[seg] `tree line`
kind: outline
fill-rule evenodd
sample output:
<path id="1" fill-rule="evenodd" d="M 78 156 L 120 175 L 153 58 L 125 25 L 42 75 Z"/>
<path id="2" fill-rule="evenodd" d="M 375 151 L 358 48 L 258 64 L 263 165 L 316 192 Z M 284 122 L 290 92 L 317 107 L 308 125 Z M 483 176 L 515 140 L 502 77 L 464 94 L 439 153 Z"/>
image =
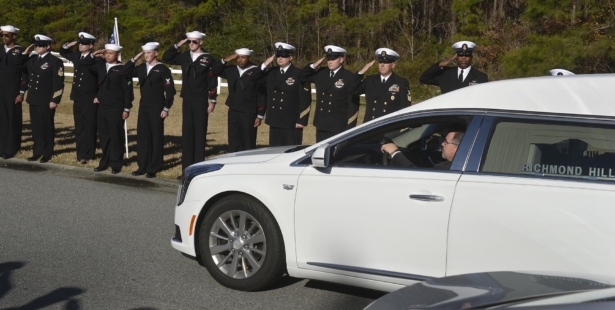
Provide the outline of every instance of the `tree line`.
<path id="1" fill-rule="evenodd" d="M 612 73 L 615 69 L 614 40 L 615 0 L 187 0 L 183 1 L 123 0 L 0 0 L 3 9 L 0 14 L 1 24 L 11 24 L 21 29 L 19 43 L 26 46 L 36 33 L 46 34 L 56 39 L 55 50 L 63 43 L 75 40 L 77 31 L 85 31 L 99 38 L 97 48 L 106 43 L 112 30 L 114 17 L 118 18 L 121 44 L 125 55 L 133 55 L 140 51 L 140 46 L 149 41 L 158 41 L 164 49 L 184 38 L 184 32 L 199 30 L 208 34 L 203 46 L 217 58 L 225 57 L 239 47 L 249 47 L 255 51 L 255 62 L 260 62 L 272 54 L 273 43 L 281 41 L 296 45 L 295 64 L 302 66 L 323 56 L 323 45 L 333 44 L 343 47 L 349 52 L 346 62 L 348 69 L 357 70 L 374 58 L 374 50 L 380 47 L 390 47 L 403 56 L 394 71 L 410 80 L 415 101 L 424 99 L 437 94 L 436 88 L 418 85 L 418 77 L 428 66 L 453 54 L 451 44 L 460 40 L 471 40 L 479 45 L 475 52 L 473 65 L 487 73 L 492 80 L 545 75 L 553 68 L 564 68 L 578 74 L 599 73 Z"/>

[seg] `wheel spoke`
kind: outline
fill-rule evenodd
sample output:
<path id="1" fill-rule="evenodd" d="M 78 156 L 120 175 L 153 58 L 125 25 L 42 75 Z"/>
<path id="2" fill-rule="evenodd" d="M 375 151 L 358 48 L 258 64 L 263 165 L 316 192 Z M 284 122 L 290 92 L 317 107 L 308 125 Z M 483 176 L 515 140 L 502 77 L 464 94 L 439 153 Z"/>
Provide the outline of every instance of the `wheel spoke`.
<path id="1" fill-rule="evenodd" d="M 254 252 L 262 256 L 266 255 L 265 254 L 265 252 L 257 249 L 255 248 L 251 248 L 250 251 Z"/>
<path id="2" fill-rule="evenodd" d="M 230 242 L 231 240 L 230 238 L 226 237 L 223 236 L 213 232 L 211 232 L 210 235 L 215 237 L 219 239 L 225 240 Z"/>
<path id="3" fill-rule="evenodd" d="M 235 222 L 234 215 L 232 211 L 229 211 L 230 216 L 229 217 L 230 220 L 233 227 L 234 231 L 237 231 L 238 229 Z"/>
<path id="4" fill-rule="evenodd" d="M 232 236 L 232 234 L 231 230 L 220 216 L 218 219 L 218 221 L 221 227 L 228 236 Z"/>
<path id="5" fill-rule="evenodd" d="M 245 228 L 246 220 L 246 215 L 248 215 L 244 212 L 242 212 L 240 213 L 239 224 L 239 228 L 238 232 L 239 234 L 243 234 Z"/>
<path id="6" fill-rule="evenodd" d="M 215 246 L 210 247 L 210 254 L 212 255 L 216 255 L 220 253 L 231 249 L 231 244 L 229 241 L 229 243 L 221 245 Z"/>
<path id="7" fill-rule="evenodd" d="M 236 274 L 237 270 L 238 259 L 239 255 L 236 253 L 234 253 L 234 255 L 228 271 L 227 275 L 232 278 L 234 278 Z"/>
<path id="8" fill-rule="evenodd" d="M 248 273 L 246 265 L 245 258 L 242 257 L 242 262 L 241 262 L 244 275 L 245 279 L 246 278 L 248 277 Z"/>
<path id="9" fill-rule="evenodd" d="M 229 253 L 225 258 L 218 263 L 217 267 L 220 268 L 222 267 L 233 253 Z"/>
<path id="10" fill-rule="evenodd" d="M 253 273 L 260 269 L 260 265 L 252 255 L 250 252 L 246 251 L 244 251 L 244 256 L 246 257 L 252 268 L 252 271 Z"/>
<path id="11" fill-rule="evenodd" d="M 260 243 L 265 241 L 265 235 L 261 233 L 254 235 L 250 238 L 245 241 L 245 244 Z"/>

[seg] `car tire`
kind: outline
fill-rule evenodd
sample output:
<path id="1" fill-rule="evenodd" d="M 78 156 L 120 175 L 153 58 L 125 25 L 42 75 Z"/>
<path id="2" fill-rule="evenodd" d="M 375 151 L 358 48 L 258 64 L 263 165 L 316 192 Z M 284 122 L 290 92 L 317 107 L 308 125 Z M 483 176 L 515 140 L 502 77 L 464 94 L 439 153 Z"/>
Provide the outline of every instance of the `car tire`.
<path id="1" fill-rule="evenodd" d="M 285 255 L 282 235 L 274 217 L 261 203 L 245 195 L 235 194 L 226 197 L 215 203 L 207 213 L 199 231 L 199 252 L 203 263 L 213 278 L 221 284 L 229 288 L 244 291 L 257 291 L 266 288 L 281 278 L 285 271 Z"/>

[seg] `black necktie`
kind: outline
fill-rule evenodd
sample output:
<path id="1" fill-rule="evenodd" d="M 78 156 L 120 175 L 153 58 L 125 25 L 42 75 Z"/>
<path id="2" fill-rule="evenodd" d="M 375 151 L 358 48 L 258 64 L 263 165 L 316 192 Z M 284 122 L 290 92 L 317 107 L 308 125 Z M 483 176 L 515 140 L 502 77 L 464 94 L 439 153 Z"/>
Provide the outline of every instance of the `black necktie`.
<path id="1" fill-rule="evenodd" d="M 330 77 L 333 78 L 334 76 L 334 71 L 330 71 Z"/>
<path id="2" fill-rule="evenodd" d="M 382 82 L 384 85 L 386 82 L 386 81 L 383 77 Z"/>
<path id="3" fill-rule="evenodd" d="M 460 73 L 458 78 L 459 82 L 459 83 L 463 83 L 463 70 L 464 72 L 463 68 Z"/>
<path id="4" fill-rule="evenodd" d="M 83 60 L 85 57 L 82 55 L 80 58 L 80 60 Z"/>

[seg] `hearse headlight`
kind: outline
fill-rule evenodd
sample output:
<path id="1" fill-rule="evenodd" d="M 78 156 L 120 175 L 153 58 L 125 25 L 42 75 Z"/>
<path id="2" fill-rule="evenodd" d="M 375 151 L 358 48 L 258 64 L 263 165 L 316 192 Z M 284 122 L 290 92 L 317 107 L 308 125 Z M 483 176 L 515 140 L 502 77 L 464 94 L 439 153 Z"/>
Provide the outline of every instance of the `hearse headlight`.
<path id="1" fill-rule="evenodd" d="M 203 174 L 219 170 L 225 165 L 221 164 L 211 164 L 209 165 L 196 165 L 190 166 L 186 168 L 180 180 L 180 186 L 178 192 L 178 200 L 177 204 L 178 206 L 183 203 L 189 186 L 194 177 Z"/>

